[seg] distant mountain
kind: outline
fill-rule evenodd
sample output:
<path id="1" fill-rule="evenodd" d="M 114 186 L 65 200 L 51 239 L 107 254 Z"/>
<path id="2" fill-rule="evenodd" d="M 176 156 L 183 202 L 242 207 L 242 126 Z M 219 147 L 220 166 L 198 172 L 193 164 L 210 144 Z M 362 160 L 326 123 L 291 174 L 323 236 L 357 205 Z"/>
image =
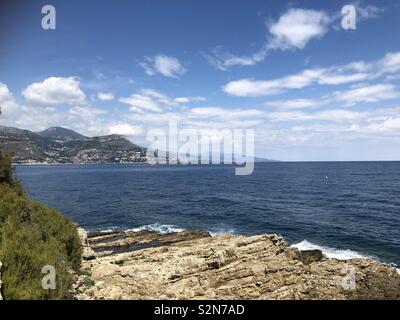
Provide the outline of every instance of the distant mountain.
<path id="1" fill-rule="evenodd" d="M 119 135 L 109 135 L 90 138 L 68 129 L 57 127 L 48 129 L 44 131 L 37 133 L 27 130 L 9 127 L 0 126 L 0 139 L 5 150 L 14 153 L 14 163 L 119 163 L 142 162 L 146 161 L 146 149 L 131 142 L 124 137 Z"/>
<path id="2" fill-rule="evenodd" d="M 254 162 L 258 163 L 263 162 L 280 162 L 279 160 L 267 159 L 265 158 L 255 157 L 253 158 Z"/>
<path id="3" fill-rule="evenodd" d="M 58 141 L 62 141 L 63 142 L 73 140 L 77 140 L 86 138 L 88 138 L 72 130 L 60 127 L 52 127 L 46 130 L 36 133 L 45 138 L 46 138 Z"/>

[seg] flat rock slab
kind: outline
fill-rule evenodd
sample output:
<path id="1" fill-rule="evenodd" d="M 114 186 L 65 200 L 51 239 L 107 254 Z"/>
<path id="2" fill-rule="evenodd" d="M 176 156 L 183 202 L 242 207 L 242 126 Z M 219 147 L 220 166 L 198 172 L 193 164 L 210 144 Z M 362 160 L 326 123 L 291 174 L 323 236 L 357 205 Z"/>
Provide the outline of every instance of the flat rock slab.
<path id="1" fill-rule="evenodd" d="M 126 232 L 109 233 L 105 235 L 98 235 L 89 237 L 88 241 L 92 249 L 97 253 L 101 255 L 105 255 L 131 252 L 149 248 L 154 248 L 162 246 L 166 246 L 179 243 L 180 242 L 204 238 L 211 237 L 210 233 L 200 230 L 191 230 L 180 232 L 162 234 L 158 232 L 145 230 L 141 231 L 135 232 L 130 231 Z"/>

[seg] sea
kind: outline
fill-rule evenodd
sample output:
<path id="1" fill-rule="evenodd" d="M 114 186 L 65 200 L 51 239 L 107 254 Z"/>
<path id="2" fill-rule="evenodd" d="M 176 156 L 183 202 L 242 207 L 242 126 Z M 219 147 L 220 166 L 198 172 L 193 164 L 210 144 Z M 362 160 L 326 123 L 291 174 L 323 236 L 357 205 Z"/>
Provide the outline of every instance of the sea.
<path id="1" fill-rule="evenodd" d="M 127 230 L 155 230 L 165 233 L 191 229 L 201 229 L 209 231 L 212 235 L 227 234 L 255 235 L 260 234 L 280 234 L 292 245 L 302 249 L 320 249 L 330 258 L 345 259 L 367 257 L 400 266 L 400 162 L 256 162 L 254 172 L 248 176 L 236 176 L 234 165 L 152 165 L 141 163 L 134 164 L 46 165 L 16 166 L 17 175 L 32 198 L 59 210 L 85 228 L 94 231 Z"/>

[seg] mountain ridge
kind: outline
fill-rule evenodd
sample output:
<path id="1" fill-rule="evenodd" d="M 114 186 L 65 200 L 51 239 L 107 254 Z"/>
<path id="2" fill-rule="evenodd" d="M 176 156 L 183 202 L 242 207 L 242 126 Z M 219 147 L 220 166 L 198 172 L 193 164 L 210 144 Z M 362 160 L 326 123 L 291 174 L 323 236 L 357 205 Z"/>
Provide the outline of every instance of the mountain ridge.
<path id="1" fill-rule="evenodd" d="M 45 138 L 48 138 L 54 140 L 66 142 L 65 141 L 85 139 L 83 138 L 89 138 L 87 137 L 74 131 L 70 129 L 65 128 L 56 126 L 57 127 L 51 127 L 45 130 L 38 132 L 34 132 Z"/>
<path id="2" fill-rule="evenodd" d="M 107 135 L 103 136 L 87 137 L 72 130 L 60 127 L 52 127 L 40 132 L 34 132 L 29 130 L 10 127 L 0 126 L 0 139 L 3 143 L 3 147 L 6 152 L 12 152 L 14 155 L 13 162 L 19 164 L 32 164 L 83 163 L 121 163 L 142 162 L 146 162 L 146 149 L 133 143 L 121 135 Z"/>

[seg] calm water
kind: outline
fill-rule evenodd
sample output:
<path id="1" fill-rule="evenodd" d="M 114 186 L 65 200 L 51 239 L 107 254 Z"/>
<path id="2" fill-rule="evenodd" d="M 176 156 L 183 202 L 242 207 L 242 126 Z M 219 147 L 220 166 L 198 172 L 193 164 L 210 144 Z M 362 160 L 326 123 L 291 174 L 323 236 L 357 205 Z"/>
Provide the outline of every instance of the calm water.
<path id="1" fill-rule="evenodd" d="M 368 255 L 387 262 L 393 262 L 400 265 L 400 162 L 359 162 L 333 163 L 257 163 L 252 176 L 235 176 L 233 166 L 151 166 L 144 164 L 120 165 L 65 165 L 43 166 L 18 166 L 17 173 L 32 197 L 60 210 L 84 227 L 95 230 L 139 228 L 145 226 L 165 231 L 194 228 L 200 228 L 215 233 L 229 232 L 243 234 L 280 233 L 291 243 L 308 246 L 317 245 L 333 252 Z"/>

